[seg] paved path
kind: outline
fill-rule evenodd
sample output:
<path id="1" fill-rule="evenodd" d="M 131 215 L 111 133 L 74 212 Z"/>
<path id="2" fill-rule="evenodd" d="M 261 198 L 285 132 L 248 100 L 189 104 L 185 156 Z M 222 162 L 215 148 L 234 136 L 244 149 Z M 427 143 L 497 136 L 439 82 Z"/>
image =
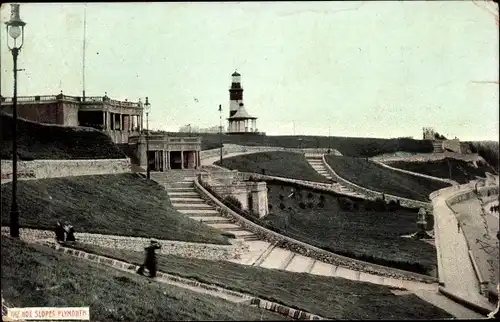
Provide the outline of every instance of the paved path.
<path id="1" fill-rule="evenodd" d="M 479 284 L 473 266 L 469 257 L 467 243 L 462 230 L 458 230 L 457 219 L 446 203 L 446 199 L 457 193 L 457 190 L 450 189 L 447 193 L 443 193 L 433 200 L 435 218 L 436 236 L 436 247 L 438 247 L 438 262 L 440 279 L 445 285 L 445 289 L 451 293 L 483 307 L 494 308 L 484 297 L 479 294 Z"/>

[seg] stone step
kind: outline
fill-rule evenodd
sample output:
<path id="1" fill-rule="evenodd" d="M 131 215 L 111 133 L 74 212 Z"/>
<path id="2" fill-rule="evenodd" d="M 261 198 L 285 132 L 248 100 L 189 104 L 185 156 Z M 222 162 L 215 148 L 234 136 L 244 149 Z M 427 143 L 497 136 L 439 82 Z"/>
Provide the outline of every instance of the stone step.
<path id="1" fill-rule="evenodd" d="M 283 261 L 280 268 L 281 270 L 285 270 L 292 261 L 296 254 L 292 252 L 291 251 L 287 258 Z"/>
<path id="2" fill-rule="evenodd" d="M 188 203 L 172 203 L 172 206 L 179 210 L 180 209 L 197 209 L 201 210 L 205 209 L 213 209 L 213 207 L 204 203 L 192 203 L 194 204 Z"/>
<path id="3" fill-rule="evenodd" d="M 261 239 L 256 235 L 255 234 L 251 235 L 243 236 L 242 240 L 243 239 L 245 241 L 257 241 Z"/>
<path id="4" fill-rule="evenodd" d="M 201 214 L 202 216 L 205 215 L 210 215 L 219 214 L 218 211 L 217 211 L 213 209 L 178 209 L 178 212 L 185 214 L 197 214 L 195 215 Z"/>
<path id="5" fill-rule="evenodd" d="M 185 197 L 191 197 L 189 196 L 196 197 L 200 195 L 196 192 L 172 192 L 167 194 L 170 196 Z"/>
<path id="6" fill-rule="evenodd" d="M 227 218 L 222 217 L 218 216 L 208 216 L 204 217 L 198 216 L 190 216 L 189 218 L 196 221 L 201 222 L 208 225 L 211 224 L 230 223 L 232 222 Z"/>
<path id="7" fill-rule="evenodd" d="M 173 187 L 175 188 L 170 187 L 166 187 L 167 192 L 196 192 L 196 190 L 194 186 L 190 187 Z"/>
<path id="8" fill-rule="evenodd" d="M 185 197 L 174 197 L 169 200 L 173 203 L 205 203 L 205 200 L 199 197 L 183 198 Z"/>
<path id="9" fill-rule="evenodd" d="M 245 236 L 254 235 L 254 233 L 244 229 L 242 230 L 233 230 L 229 229 L 231 230 L 225 230 L 228 232 L 233 234 L 238 238 L 244 237 Z"/>
<path id="10" fill-rule="evenodd" d="M 270 244 L 266 250 L 262 253 L 252 265 L 253 266 L 260 266 L 269 255 L 276 247 L 276 245 L 274 244 Z"/>
<path id="11" fill-rule="evenodd" d="M 214 228 L 217 229 L 224 231 L 231 230 L 229 229 L 235 230 L 244 229 L 239 226 L 233 223 L 218 223 L 216 224 L 212 224 L 208 225 Z"/>

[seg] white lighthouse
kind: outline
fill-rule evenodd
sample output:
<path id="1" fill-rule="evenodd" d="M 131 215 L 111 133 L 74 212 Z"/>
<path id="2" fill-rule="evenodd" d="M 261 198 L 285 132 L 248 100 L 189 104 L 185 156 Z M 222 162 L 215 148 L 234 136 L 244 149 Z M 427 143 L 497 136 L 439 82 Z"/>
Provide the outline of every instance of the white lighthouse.
<path id="1" fill-rule="evenodd" d="M 249 133 L 254 133 L 258 132 L 256 126 L 256 122 L 257 118 L 249 115 L 245 109 L 243 101 L 243 89 L 241 85 L 241 75 L 236 71 L 231 75 L 232 79 L 231 86 L 229 90 L 230 96 L 230 105 L 228 123 L 229 124 L 228 129 L 228 134 Z"/>

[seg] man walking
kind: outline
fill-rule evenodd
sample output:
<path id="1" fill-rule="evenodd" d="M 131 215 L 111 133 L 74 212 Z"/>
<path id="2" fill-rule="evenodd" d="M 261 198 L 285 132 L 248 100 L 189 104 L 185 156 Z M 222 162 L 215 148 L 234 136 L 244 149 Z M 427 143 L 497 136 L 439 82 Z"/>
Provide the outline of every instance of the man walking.
<path id="1" fill-rule="evenodd" d="M 138 274 L 143 275 L 144 275 L 144 269 L 147 268 L 149 272 L 149 277 L 153 278 L 156 277 L 156 256 L 155 252 L 156 250 L 161 248 L 161 245 L 157 242 L 153 240 L 151 240 L 149 246 L 145 248 L 146 254 L 145 262 L 141 265 L 137 271 Z"/>

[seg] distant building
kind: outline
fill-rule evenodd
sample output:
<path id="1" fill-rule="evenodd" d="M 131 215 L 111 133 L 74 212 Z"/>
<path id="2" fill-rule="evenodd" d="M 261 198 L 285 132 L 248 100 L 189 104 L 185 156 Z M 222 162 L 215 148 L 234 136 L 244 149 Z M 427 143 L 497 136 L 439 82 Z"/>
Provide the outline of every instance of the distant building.
<path id="1" fill-rule="evenodd" d="M 113 100 L 107 96 L 79 97 L 64 95 L 62 92 L 58 95 L 25 96 L 18 97 L 17 104 L 17 113 L 19 117 L 35 122 L 49 124 L 56 124 L 66 126 L 79 126 L 92 127 L 103 131 L 109 135 L 114 142 L 119 144 L 128 142 L 129 136 L 139 134 L 143 128 L 143 104 L 140 102 L 133 102 Z M 8 114 L 12 114 L 12 97 L 1 97 L 0 102 L 0 110 Z"/>
<path id="2" fill-rule="evenodd" d="M 230 97 L 230 108 L 228 122 L 228 134 L 251 133 L 258 133 L 256 122 L 257 121 L 257 117 L 250 116 L 246 110 L 243 101 L 243 89 L 241 85 L 241 75 L 237 72 L 232 73 L 232 79 L 231 88 L 229 89 Z"/>
<path id="3" fill-rule="evenodd" d="M 214 126 L 205 128 L 201 128 L 197 126 L 193 126 L 190 124 L 180 127 L 178 132 L 185 133 L 219 133 L 220 130 L 220 126 Z M 224 129 L 222 132 L 225 133 Z"/>
<path id="4" fill-rule="evenodd" d="M 100 130 L 109 135 L 112 141 L 120 146 L 131 159 L 132 163 L 139 165 L 145 169 L 149 161 L 151 171 L 165 171 L 171 169 L 193 169 L 200 166 L 201 137 L 186 137 L 160 132 L 151 132 L 149 136 L 149 151 L 146 150 L 146 135 L 143 124 L 143 103 L 113 100 L 106 96 L 84 98 L 64 95 L 62 94 L 56 95 L 18 97 L 17 113 L 19 117 L 35 122 L 49 124 L 56 124 L 64 126 L 79 126 L 90 127 Z M 1 111 L 7 114 L 12 114 L 12 98 L 0 97 Z"/>

